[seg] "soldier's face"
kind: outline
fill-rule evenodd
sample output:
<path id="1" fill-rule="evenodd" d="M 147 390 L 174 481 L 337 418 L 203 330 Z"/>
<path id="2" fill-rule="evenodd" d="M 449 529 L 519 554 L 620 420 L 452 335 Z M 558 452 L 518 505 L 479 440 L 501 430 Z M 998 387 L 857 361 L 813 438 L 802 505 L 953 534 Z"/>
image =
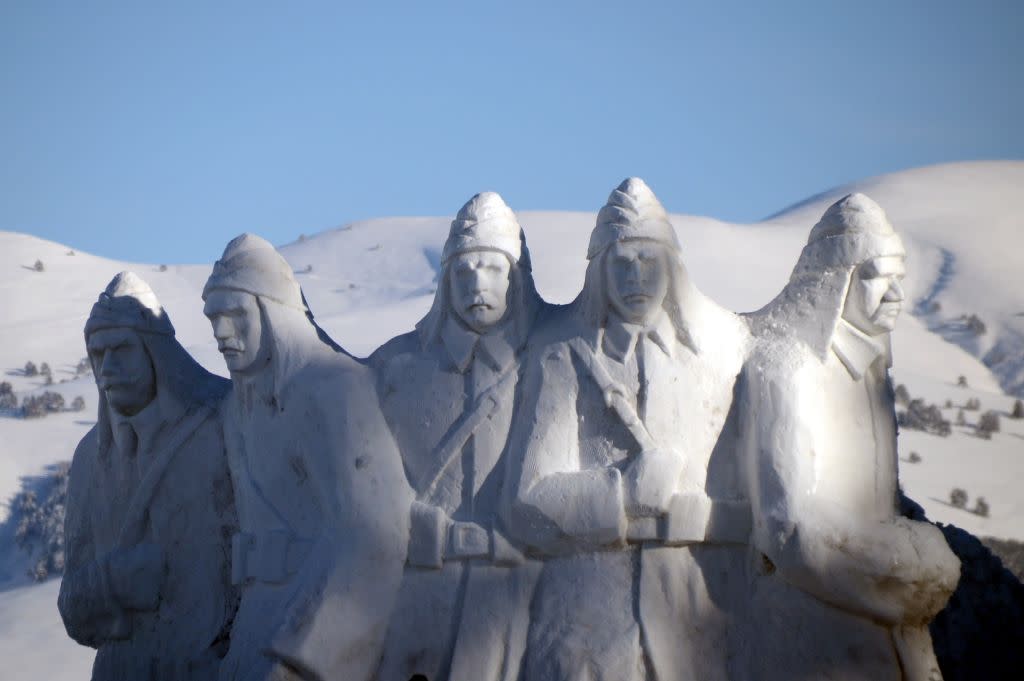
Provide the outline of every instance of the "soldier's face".
<path id="1" fill-rule="evenodd" d="M 608 284 L 608 297 L 613 308 L 625 321 L 641 324 L 651 321 L 662 305 L 669 287 L 669 269 L 664 247 L 656 242 L 648 240 L 634 240 L 615 243 L 606 257 L 606 277 Z"/>
<path id="2" fill-rule="evenodd" d="M 226 365 L 232 374 L 248 372 L 260 368 L 262 359 L 266 359 L 266 353 L 262 352 L 262 318 L 256 297 L 246 292 L 220 289 L 210 292 L 205 302 L 204 313 L 210 320 L 219 350 L 224 357 Z"/>
<path id="3" fill-rule="evenodd" d="M 98 388 L 103 392 L 110 406 L 120 413 L 130 416 L 137 413 L 150 403 L 155 395 L 155 375 L 151 360 L 136 332 L 126 328 L 99 329 L 88 336 L 87 349 L 93 368 Z"/>
<path id="4" fill-rule="evenodd" d="M 509 279 L 511 271 L 511 263 L 503 253 L 492 251 L 475 251 L 454 256 L 449 266 L 450 298 L 452 307 L 462 321 L 470 328 L 479 333 L 484 333 L 504 319 L 508 306 Z"/>
<path id="5" fill-rule="evenodd" d="M 904 258 L 900 256 L 885 256 L 866 261 L 857 267 L 854 271 L 844 307 L 843 318 L 858 329 L 869 335 L 879 335 L 893 330 L 901 310 L 904 294 L 902 283 L 905 273 Z"/>

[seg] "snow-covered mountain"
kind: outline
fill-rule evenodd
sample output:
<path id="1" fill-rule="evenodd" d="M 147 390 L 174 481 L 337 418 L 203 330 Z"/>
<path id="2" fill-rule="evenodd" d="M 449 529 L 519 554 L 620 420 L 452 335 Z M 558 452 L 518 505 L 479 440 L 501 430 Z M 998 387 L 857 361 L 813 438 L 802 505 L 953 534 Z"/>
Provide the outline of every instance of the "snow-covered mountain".
<path id="1" fill-rule="evenodd" d="M 744 312 L 762 307 L 782 288 L 810 229 L 830 202 L 853 190 L 868 194 L 882 205 L 907 242 L 909 313 L 902 317 L 895 335 L 895 376 L 912 394 L 938 406 L 951 422 L 969 398 L 981 401 L 981 411 L 965 411 L 967 426 L 955 426 L 946 438 L 905 429 L 900 435 L 901 477 L 907 493 L 922 504 L 932 519 L 959 525 L 976 534 L 1024 540 L 1024 502 L 1017 482 L 1024 478 L 1024 420 L 1001 419 L 1002 429 L 989 440 L 978 438 L 973 425 L 984 410 L 1010 411 L 1015 394 L 1024 394 L 1024 214 L 1017 206 L 1024 195 L 1024 162 L 977 162 L 933 166 L 868 179 L 818 195 L 753 225 L 730 224 L 704 217 L 673 215 L 692 277 L 703 290 L 727 307 Z M 69 404 L 76 395 L 85 398 L 86 409 L 29 421 L 0 415 L 0 612 L 18 614 L 0 618 L 0 659 L 8 660 L 2 678 L 14 660 L 40 677 L 57 679 L 86 677 L 92 653 L 67 639 L 56 611 L 57 580 L 35 587 L 25 575 L 26 559 L 13 545 L 6 504 L 26 479 L 71 456 L 76 443 L 94 421 L 95 391 L 91 376 L 75 376 L 75 366 L 85 354 L 81 328 L 97 295 L 116 272 L 131 268 L 149 282 L 168 311 L 182 343 L 211 371 L 226 374 L 202 310 L 200 292 L 211 265 L 142 264 L 113 261 L 23 234 L 0 232 L 0 380 L 11 382 L 19 398 L 48 389 L 60 392 Z M 354 223 L 282 246 L 322 327 L 351 352 L 363 356 L 392 336 L 410 329 L 429 307 L 450 217 L 377 219 Z M 569 302 L 583 284 L 586 244 L 596 214 L 522 211 L 518 215 L 526 232 L 540 294 L 553 302 Z M 986 499 L 991 509 L 987 518 L 947 504 L 954 486 Z M 51 365 L 54 385 L 20 374 L 27 361 Z M 606 198 L 600 188 L 594 195 L 595 208 Z M 955 385 L 962 375 L 969 388 Z M 911 451 L 921 462 L 910 463 Z"/>

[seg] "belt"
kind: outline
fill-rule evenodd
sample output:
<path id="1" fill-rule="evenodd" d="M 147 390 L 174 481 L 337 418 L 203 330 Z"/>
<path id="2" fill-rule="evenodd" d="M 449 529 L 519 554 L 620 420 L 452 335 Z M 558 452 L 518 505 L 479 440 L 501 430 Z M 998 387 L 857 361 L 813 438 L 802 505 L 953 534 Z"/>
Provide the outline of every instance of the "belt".
<path id="1" fill-rule="evenodd" d="M 238 585 L 253 581 L 272 584 L 285 582 L 301 568 L 314 544 L 313 540 L 298 537 L 285 530 L 272 530 L 262 533 L 252 533 L 240 532 L 232 535 L 232 585 Z"/>
<path id="2" fill-rule="evenodd" d="M 627 533 L 627 540 L 632 543 L 649 542 L 658 542 L 671 546 L 682 546 L 701 543 L 710 544 L 744 544 L 748 542 L 751 526 L 751 509 L 747 501 L 714 499 L 702 494 L 675 494 L 672 499 L 667 513 L 656 517 L 630 518 Z"/>
<path id="3" fill-rule="evenodd" d="M 475 559 L 487 559 L 496 565 L 518 565 L 524 561 L 523 555 L 496 529 L 489 529 L 476 523 L 455 521 L 448 529 L 448 540 L 445 547 L 443 558 L 445 562 Z"/>

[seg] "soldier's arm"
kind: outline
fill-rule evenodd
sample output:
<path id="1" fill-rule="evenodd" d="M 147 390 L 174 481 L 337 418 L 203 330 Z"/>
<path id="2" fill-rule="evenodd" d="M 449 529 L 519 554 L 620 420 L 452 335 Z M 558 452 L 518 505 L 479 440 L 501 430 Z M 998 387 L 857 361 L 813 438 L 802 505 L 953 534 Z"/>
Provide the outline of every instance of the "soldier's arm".
<path id="1" fill-rule="evenodd" d="M 303 568 L 294 578 L 295 590 L 278 631 L 270 643 L 270 653 L 310 679 L 369 679 L 380 657 L 383 639 L 404 567 L 409 535 L 408 528 L 412 493 L 406 480 L 398 449 L 386 425 L 369 378 L 358 371 L 353 379 L 335 386 L 336 394 L 322 396 L 318 413 L 311 414 L 309 450 L 310 479 L 325 517 L 323 530 Z"/>
<path id="2" fill-rule="evenodd" d="M 823 431 L 826 425 L 807 421 L 804 401 L 815 398 L 807 377 L 800 370 L 782 379 L 751 370 L 746 376 L 742 408 L 745 451 L 750 458 L 754 523 L 753 542 L 785 579 L 823 601 L 876 620 L 889 623 L 926 621 L 944 605 L 945 584 L 957 570 L 944 559 L 942 534 L 933 526 L 900 518 L 874 523 L 851 515 L 828 500 L 815 495 L 814 476 L 828 473 L 815 470 L 814 452 L 830 442 Z"/>
<path id="3" fill-rule="evenodd" d="M 89 494 L 97 444 L 94 430 L 85 436 L 76 449 L 69 474 L 67 500 L 65 510 L 65 569 L 58 598 L 58 607 L 68 635 L 80 644 L 96 648 L 108 639 L 116 606 L 110 591 L 105 557 L 96 557 L 89 515 Z"/>
<path id="4" fill-rule="evenodd" d="M 523 459 L 508 523 L 511 533 L 522 542 L 543 553 L 557 554 L 622 543 L 625 537 L 626 526 L 621 475 L 617 468 L 581 470 L 579 455 L 578 416 L 576 405 L 579 384 L 567 345 L 561 344 L 541 351 L 528 361 L 519 415 L 513 420 L 516 425 L 510 450 L 513 456 L 520 452 Z"/>

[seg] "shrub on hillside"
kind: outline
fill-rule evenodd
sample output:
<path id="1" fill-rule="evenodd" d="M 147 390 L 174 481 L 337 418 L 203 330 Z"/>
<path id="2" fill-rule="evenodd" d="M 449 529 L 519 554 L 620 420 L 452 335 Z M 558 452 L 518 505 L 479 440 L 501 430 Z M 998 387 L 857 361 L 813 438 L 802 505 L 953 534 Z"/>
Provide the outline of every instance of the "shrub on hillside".
<path id="1" fill-rule="evenodd" d="M 8 382 L 0 382 L 0 409 L 15 409 L 17 406 L 17 397 L 14 395 L 12 385 Z"/>
<path id="2" fill-rule="evenodd" d="M 951 433 L 951 425 L 949 421 L 944 419 L 938 406 L 926 404 L 922 399 L 914 399 L 909 402 L 906 410 L 897 413 L 897 420 L 900 427 L 932 433 L 944 437 Z"/>
<path id="3" fill-rule="evenodd" d="M 985 334 L 987 330 L 983 321 L 975 314 L 971 314 L 965 318 L 965 325 L 968 330 L 975 335 L 978 336 Z"/>
<path id="4" fill-rule="evenodd" d="M 1014 419 L 1019 419 L 1024 418 L 1024 403 L 1021 399 L 1017 399 L 1014 403 L 1014 405 L 1010 414 L 1010 417 Z"/>
<path id="5" fill-rule="evenodd" d="M 903 405 L 907 405 L 911 400 L 909 392 L 905 384 L 900 384 L 895 388 L 894 395 L 895 404 Z"/>
<path id="6" fill-rule="evenodd" d="M 977 425 L 977 434 L 984 439 L 991 439 L 991 434 L 1000 431 L 999 413 L 992 410 L 989 410 L 982 414 Z"/>
<path id="7" fill-rule="evenodd" d="M 33 562 L 28 575 L 37 581 L 43 581 L 50 575 L 62 573 L 64 568 L 64 522 L 69 463 L 61 463 L 53 467 L 47 477 L 43 479 L 36 489 L 21 490 L 11 502 L 12 517 L 15 523 L 15 539 L 18 546 L 30 554 Z"/>
<path id="8" fill-rule="evenodd" d="M 957 508 L 963 508 L 967 505 L 968 497 L 967 492 L 961 488 L 954 488 L 950 494 L 950 501 L 951 505 Z"/>
<path id="9" fill-rule="evenodd" d="M 45 269 L 44 265 L 42 261 L 37 259 L 33 265 L 33 269 L 38 272 L 43 272 Z"/>
<path id="10" fill-rule="evenodd" d="M 34 396 L 29 396 L 23 399 L 22 404 L 22 416 L 25 418 L 39 418 L 44 416 L 49 413 L 53 413 L 63 411 L 65 404 L 63 396 L 58 393 L 47 391 L 40 395 Z"/>
<path id="11" fill-rule="evenodd" d="M 23 372 L 26 377 L 32 377 L 37 376 L 39 372 L 37 367 L 34 362 L 28 361 L 25 365 Z"/>
<path id="12" fill-rule="evenodd" d="M 979 398 L 970 398 L 965 402 L 964 409 L 971 411 L 978 411 L 981 407 L 981 403 Z"/>

